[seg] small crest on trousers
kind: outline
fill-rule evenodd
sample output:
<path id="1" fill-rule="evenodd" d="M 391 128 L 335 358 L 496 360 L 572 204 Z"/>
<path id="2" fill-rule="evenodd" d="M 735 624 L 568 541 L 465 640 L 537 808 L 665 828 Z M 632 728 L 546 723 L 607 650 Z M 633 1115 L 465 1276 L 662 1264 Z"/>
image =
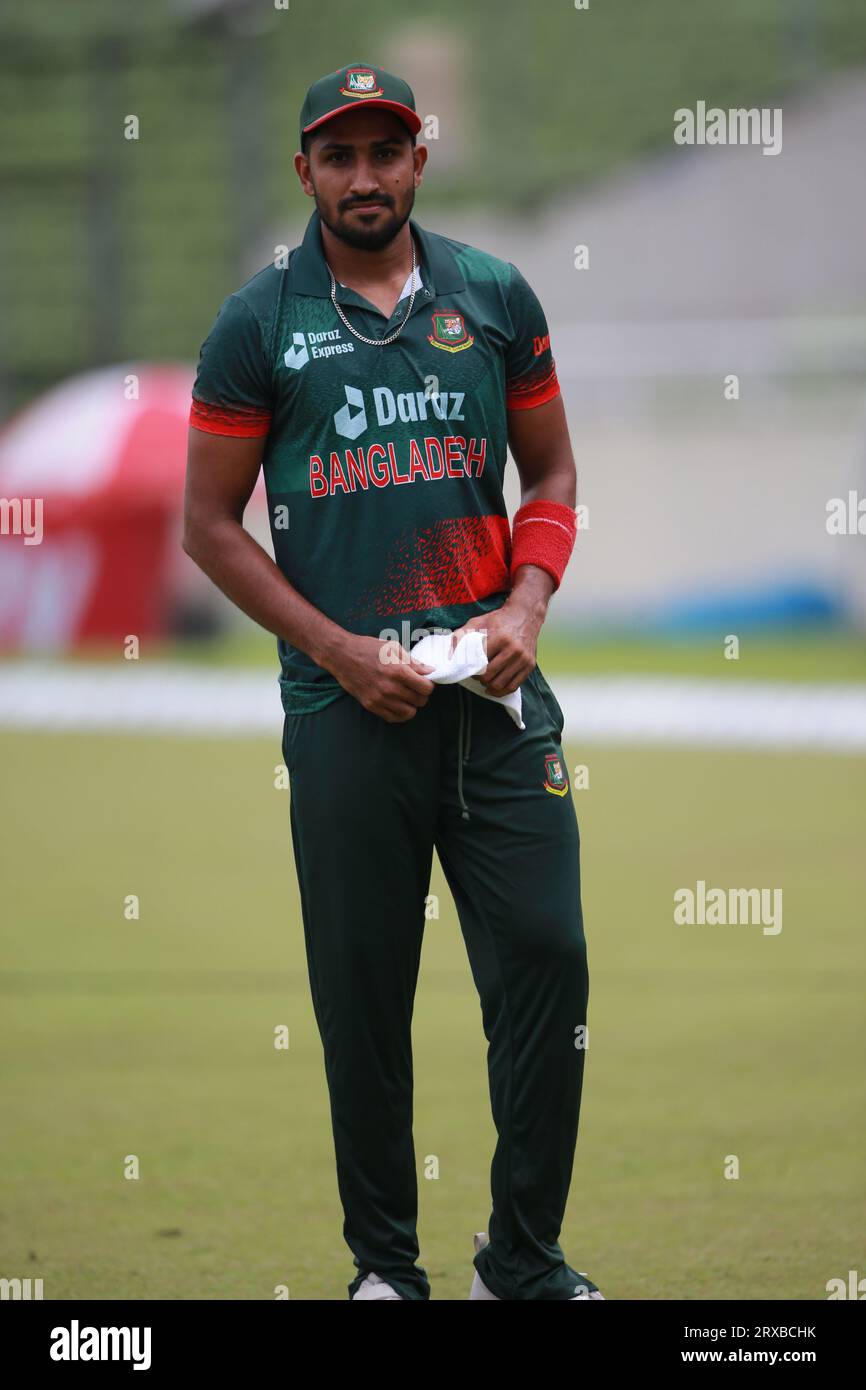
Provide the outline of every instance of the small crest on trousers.
<path id="1" fill-rule="evenodd" d="M 559 756 L 555 754 L 545 756 L 545 778 L 543 785 L 546 790 L 557 795 L 564 796 L 569 790 L 568 778 Z"/>

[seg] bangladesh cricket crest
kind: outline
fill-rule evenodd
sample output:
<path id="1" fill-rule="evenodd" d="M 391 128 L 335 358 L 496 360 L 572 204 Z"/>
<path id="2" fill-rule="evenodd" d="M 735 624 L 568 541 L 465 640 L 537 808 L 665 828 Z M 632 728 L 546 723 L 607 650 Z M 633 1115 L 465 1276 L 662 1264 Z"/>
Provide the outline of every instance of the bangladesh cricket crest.
<path id="1" fill-rule="evenodd" d="M 559 757 L 555 754 L 545 756 L 545 779 L 543 786 L 547 791 L 563 797 L 569 791 L 568 779 Z"/>
<path id="2" fill-rule="evenodd" d="M 383 96 L 383 89 L 378 87 L 375 73 L 365 68 L 354 68 L 347 71 L 345 80 L 346 86 L 339 88 L 342 95 L 357 97 Z"/>
<path id="3" fill-rule="evenodd" d="M 473 336 L 468 333 L 463 315 L 451 312 L 437 312 L 432 315 L 433 333 L 428 335 L 428 340 L 433 346 L 449 352 L 456 352 L 464 350 L 472 346 L 475 340 Z"/>

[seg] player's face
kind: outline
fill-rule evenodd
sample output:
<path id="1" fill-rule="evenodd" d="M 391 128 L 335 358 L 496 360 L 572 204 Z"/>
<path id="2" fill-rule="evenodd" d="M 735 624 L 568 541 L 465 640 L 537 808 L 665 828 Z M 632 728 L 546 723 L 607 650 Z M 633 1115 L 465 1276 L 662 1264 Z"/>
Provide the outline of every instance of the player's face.
<path id="1" fill-rule="evenodd" d="M 358 249 L 379 250 L 390 242 L 407 220 L 414 205 L 416 177 L 423 162 L 422 152 L 413 148 L 408 130 L 396 116 L 384 110 L 370 109 L 349 112 L 332 120 L 312 135 L 308 149 L 309 176 L 320 218 L 337 238 Z"/>

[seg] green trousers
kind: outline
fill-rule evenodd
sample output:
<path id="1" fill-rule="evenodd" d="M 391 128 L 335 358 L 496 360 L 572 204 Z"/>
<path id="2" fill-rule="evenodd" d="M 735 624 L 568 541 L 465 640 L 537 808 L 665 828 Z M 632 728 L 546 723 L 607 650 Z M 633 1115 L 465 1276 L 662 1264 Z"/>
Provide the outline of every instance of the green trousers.
<path id="1" fill-rule="evenodd" d="M 348 1287 L 350 1299 L 367 1273 L 375 1272 L 407 1300 L 429 1299 L 429 1280 L 418 1262 L 416 1165 L 412 1131 L 413 1081 L 411 1025 L 434 847 L 455 902 L 480 1003 L 488 1051 L 489 1090 L 498 1140 L 492 1162 L 489 1243 L 473 1260 L 485 1284 L 499 1299 L 570 1299 L 582 1278 L 567 1265 L 558 1242 L 572 1173 L 584 1070 L 588 975 L 580 895 L 579 832 L 562 748 L 563 712 L 537 665 L 522 686 L 524 730 L 519 730 L 504 708 L 458 685 L 437 685 L 427 704 L 407 723 L 387 723 L 346 694 L 318 712 L 285 716 L 283 754 L 290 778 L 291 824 L 313 1005 L 324 1052 L 345 1237 L 359 1272 Z"/>

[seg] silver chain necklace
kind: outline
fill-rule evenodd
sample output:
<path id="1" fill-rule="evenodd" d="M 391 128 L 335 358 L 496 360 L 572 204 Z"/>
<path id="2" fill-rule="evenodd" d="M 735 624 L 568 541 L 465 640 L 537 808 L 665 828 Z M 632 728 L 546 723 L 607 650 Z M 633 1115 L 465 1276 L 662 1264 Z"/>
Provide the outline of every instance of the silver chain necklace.
<path id="1" fill-rule="evenodd" d="M 386 338 L 379 339 L 366 336 L 355 329 L 349 322 L 336 300 L 336 281 L 329 264 L 328 269 L 331 281 L 331 297 L 335 310 L 345 326 L 359 340 L 369 345 L 382 346 L 389 344 L 398 338 L 410 316 L 416 295 L 415 275 L 416 271 L 416 253 L 414 237 L 410 237 L 412 248 L 411 293 L 408 307 L 404 318 L 397 329 Z"/>

